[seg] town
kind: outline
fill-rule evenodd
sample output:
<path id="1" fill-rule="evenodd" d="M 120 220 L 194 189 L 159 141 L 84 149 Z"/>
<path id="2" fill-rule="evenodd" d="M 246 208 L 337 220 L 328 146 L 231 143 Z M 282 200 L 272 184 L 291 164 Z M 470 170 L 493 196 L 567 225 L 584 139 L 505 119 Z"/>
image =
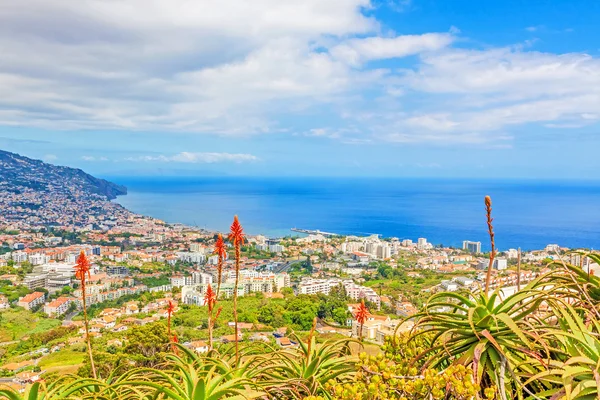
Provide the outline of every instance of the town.
<path id="1" fill-rule="evenodd" d="M 220 280 L 217 271 L 217 257 L 214 253 L 215 233 L 127 213 L 116 217 L 114 225 L 93 229 L 89 226 L 64 225 L 48 231 L 32 227 L 28 230 L 21 224 L 5 224 L 0 235 L 0 270 L 1 372 L 4 379 L 19 387 L 36 380 L 49 371 L 61 372 L 61 367 L 47 361 L 82 344 L 84 332 L 80 314 L 84 296 L 91 316 L 90 335 L 100 341 L 104 336 L 107 348 L 125 346 L 134 330 L 164 323 L 169 303 L 176 305 L 175 316 L 206 308 L 205 297 L 207 289 L 220 281 L 221 298 L 226 302 L 234 295 L 235 266 L 229 250 Z M 240 323 L 235 333 L 231 319 L 217 330 L 223 343 L 245 340 L 271 342 L 282 347 L 298 345 L 288 338 L 289 332 L 308 330 L 313 317 L 319 317 L 318 331 L 324 334 L 357 337 L 359 326 L 354 317 L 360 301 L 367 303 L 370 312 L 361 329 L 366 342 L 381 345 L 386 337 L 412 328 L 411 316 L 417 313 L 428 296 L 438 291 L 474 291 L 481 287 L 489 261 L 480 242 L 464 241 L 462 248 L 436 247 L 425 238 L 411 239 L 327 235 L 312 233 L 294 237 L 268 238 L 261 235 L 249 236 L 243 248 L 237 293 L 247 318 Z M 585 257 L 551 243 L 545 249 L 523 252 L 515 248 L 499 252 L 494 260 L 492 286 L 508 295 L 546 271 L 549 260 L 560 260 L 580 266 L 591 274 L 597 273 L 600 267 Z M 313 308 L 304 320 L 294 314 L 292 299 L 315 298 L 319 296 L 343 301 L 329 311 Z M 208 351 L 205 323 L 180 330 L 185 345 L 199 352 Z M 92 262 L 92 270 L 84 294 L 75 277 L 76 259 L 82 251 Z M 60 340 L 23 346 L 36 334 L 64 329 Z M 261 314 L 256 304 L 258 298 L 263 305 L 274 304 L 283 309 L 280 318 Z M 30 326 L 17 326 L 18 321 L 29 321 Z"/>

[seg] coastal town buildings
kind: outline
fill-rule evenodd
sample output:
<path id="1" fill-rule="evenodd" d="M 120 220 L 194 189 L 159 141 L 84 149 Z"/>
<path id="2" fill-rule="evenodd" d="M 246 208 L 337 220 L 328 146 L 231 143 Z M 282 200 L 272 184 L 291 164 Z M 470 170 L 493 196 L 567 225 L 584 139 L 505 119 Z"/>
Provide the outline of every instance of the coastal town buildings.
<path id="1" fill-rule="evenodd" d="M 42 292 L 33 292 L 19 299 L 17 303 L 18 306 L 30 310 L 40 305 L 44 304 L 45 298 L 45 294 Z"/>

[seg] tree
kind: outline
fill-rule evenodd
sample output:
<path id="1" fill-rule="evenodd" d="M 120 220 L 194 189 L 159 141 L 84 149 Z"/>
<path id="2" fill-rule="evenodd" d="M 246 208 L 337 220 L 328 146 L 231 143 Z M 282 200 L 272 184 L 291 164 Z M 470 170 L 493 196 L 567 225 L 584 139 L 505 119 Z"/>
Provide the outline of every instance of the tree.
<path id="1" fill-rule="evenodd" d="M 91 278 L 91 274 L 90 270 L 91 264 L 82 250 L 76 261 L 75 270 L 75 276 L 80 282 L 82 293 L 82 299 L 84 319 L 84 323 L 86 334 L 86 338 L 91 369 L 94 379 L 98 378 L 97 377 L 96 369 L 94 364 L 91 341 L 91 338 L 89 334 L 89 324 L 86 306 L 86 275 Z"/>
<path id="2" fill-rule="evenodd" d="M 236 365 L 239 361 L 238 330 L 238 326 L 237 303 L 240 265 L 241 251 L 241 247 L 244 243 L 245 235 L 242 227 L 238 219 L 237 215 L 235 215 L 234 220 L 230 228 L 229 240 L 232 242 L 235 248 L 235 281 L 233 297 L 233 311 L 234 317 L 235 339 L 236 337 L 235 343 Z"/>

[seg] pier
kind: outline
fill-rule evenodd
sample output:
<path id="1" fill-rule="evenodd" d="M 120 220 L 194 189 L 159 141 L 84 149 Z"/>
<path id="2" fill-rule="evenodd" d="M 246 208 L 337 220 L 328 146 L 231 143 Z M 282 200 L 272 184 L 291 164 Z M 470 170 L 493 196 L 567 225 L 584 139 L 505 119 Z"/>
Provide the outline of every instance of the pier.
<path id="1" fill-rule="evenodd" d="M 335 233 L 325 232 L 318 230 L 311 230 L 295 228 L 296 227 L 292 228 L 291 227 L 291 231 L 301 233 L 308 234 L 312 234 L 314 235 L 319 234 L 325 236 L 340 236 L 340 235 Z"/>

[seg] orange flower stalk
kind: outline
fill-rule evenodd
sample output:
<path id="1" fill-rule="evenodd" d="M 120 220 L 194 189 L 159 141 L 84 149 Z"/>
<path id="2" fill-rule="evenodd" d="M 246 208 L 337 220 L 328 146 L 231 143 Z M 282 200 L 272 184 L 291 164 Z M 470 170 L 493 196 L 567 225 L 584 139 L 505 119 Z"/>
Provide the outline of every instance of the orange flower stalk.
<path id="1" fill-rule="evenodd" d="M 226 245 L 221 234 L 219 234 L 217 240 L 215 244 L 214 254 L 218 255 L 217 274 L 218 272 L 217 285 L 216 297 L 218 300 L 220 293 L 220 289 L 222 281 L 222 277 L 223 265 L 225 259 L 227 255 Z"/>
<path id="2" fill-rule="evenodd" d="M 167 306 L 167 310 L 168 328 L 168 335 L 170 338 L 171 334 L 171 317 L 175 310 L 175 305 L 170 299 Z"/>
<path id="3" fill-rule="evenodd" d="M 212 350 L 213 346 L 213 333 L 214 319 L 212 318 L 214 307 L 217 301 L 216 293 L 213 290 L 211 285 L 209 284 L 206 291 L 204 298 L 204 302 L 208 309 L 208 322 L 209 344 L 209 349 Z"/>
<path id="4" fill-rule="evenodd" d="M 86 276 L 91 278 L 91 264 L 82 249 L 76 261 L 76 265 L 74 266 L 76 279 L 80 281 L 82 293 L 82 300 L 84 319 L 84 324 L 85 328 L 89 359 L 93 377 L 96 379 L 97 375 L 93 357 L 91 341 L 89 333 L 89 323 L 87 314 L 86 297 Z"/>
<path id="5" fill-rule="evenodd" d="M 233 222 L 230 228 L 229 241 L 232 242 L 235 248 L 235 281 L 233 297 L 234 326 L 236 338 L 235 344 L 236 362 L 236 366 L 239 360 L 239 353 L 238 344 L 239 340 L 237 340 L 238 330 L 237 298 L 237 293 L 239 281 L 239 277 L 241 253 L 241 247 L 245 239 L 245 234 L 237 216 L 235 214 Z"/>
<path id="6" fill-rule="evenodd" d="M 490 196 L 485 196 L 486 218 L 487 219 L 488 231 L 490 237 L 491 245 L 491 249 L 489 263 L 486 277 L 485 292 L 486 296 L 488 294 L 491 278 L 491 273 L 493 266 L 495 255 L 495 243 L 493 227 L 492 223 L 493 219 L 491 216 L 492 208 L 492 202 Z"/>
<path id="7" fill-rule="evenodd" d="M 178 338 L 176 334 L 174 334 L 172 339 L 173 345 L 172 345 L 174 353 L 177 355 L 179 354 L 178 350 L 176 346 L 177 343 L 179 343 L 178 340 Z"/>
<path id="8" fill-rule="evenodd" d="M 363 299 L 362 301 L 361 299 L 361 303 L 359 306 L 355 317 L 358 324 L 360 324 L 359 329 L 359 339 L 362 343 L 362 332 L 363 326 L 365 323 L 368 317 L 369 313 L 367 308 Z"/>

